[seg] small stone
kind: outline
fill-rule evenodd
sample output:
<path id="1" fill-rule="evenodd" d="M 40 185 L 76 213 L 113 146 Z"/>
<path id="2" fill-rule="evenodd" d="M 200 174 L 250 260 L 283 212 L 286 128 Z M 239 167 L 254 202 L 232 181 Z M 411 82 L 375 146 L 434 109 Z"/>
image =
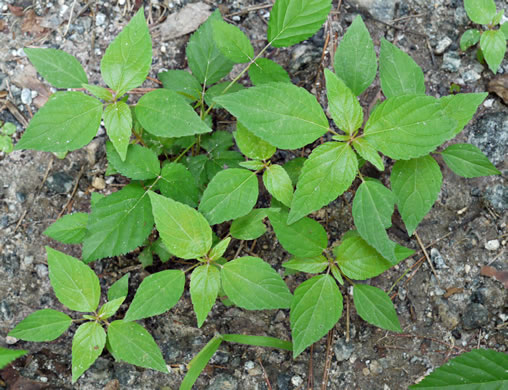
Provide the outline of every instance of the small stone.
<path id="1" fill-rule="evenodd" d="M 471 266 L 468 264 L 466 264 L 464 268 L 465 273 L 468 274 L 471 270 Z"/>
<path id="2" fill-rule="evenodd" d="M 489 159 L 495 166 L 504 162 L 508 149 L 508 113 L 501 111 L 497 112 L 489 112 L 484 114 L 473 124 L 468 138 L 468 142 L 478 147 Z"/>
<path id="3" fill-rule="evenodd" d="M 230 375 L 226 374 L 218 374 L 214 379 L 210 386 L 207 387 L 207 390 L 236 390 L 238 387 L 238 383 L 236 379 Z"/>
<path id="4" fill-rule="evenodd" d="M 487 108 L 491 108 L 493 106 L 494 100 L 495 99 L 487 99 L 483 102 L 483 106 Z"/>
<path id="5" fill-rule="evenodd" d="M 96 15 L 96 24 L 97 26 L 101 26 L 105 23 L 106 17 L 106 15 L 100 12 Z"/>
<path id="6" fill-rule="evenodd" d="M 34 259 L 34 257 L 32 256 L 25 256 L 23 260 L 24 264 L 27 266 L 32 264 Z"/>
<path id="7" fill-rule="evenodd" d="M 27 88 L 23 88 L 21 94 L 21 100 L 23 104 L 27 104 L 28 105 L 32 103 L 32 97 L 31 90 Z"/>
<path id="8" fill-rule="evenodd" d="M 46 184 L 47 188 L 52 191 L 56 193 L 65 193 L 69 192 L 72 188 L 73 184 L 73 178 L 65 172 L 56 172 L 48 177 Z"/>
<path id="9" fill-rule="evenodd" d="M 294 375 L 291 379 L 291 383 L 295 386 L 301 386 L 303 383 L 303 379 L 298 375 Z"/>
<path id="10" fill-rule="evenodd" d="M 366 376 L 370 375 L 370 370 L 366 367 L 362 369 L 362 372 L 364 376 Z"/>
<path id="11" fill-rule="evenodd" d="M 37 264 L 35 267 L 36 272 L 38 276 L 42 279 L 47 277 L 49 272 L 48 273 L 48 268 L 46 265 L 42 264 Z"/>
<path id="12" fill-rule="evenodd" d="M 462 321 L 465 329 L 475 329 L 485 325 L 488 323 L 488 312 L 487 308 L 483 305 L 479 303 L 471 303 L 466 307 L 462 317 Z"/>
<path id="13" fill-rule="evenodd" d="M 21 203 L 24 203 L 26 199 L 26 194 L 22 192 L 16 192 L 16 196 L 17 200 Z"/>
<path id="14" fill-rule="evenodd" d="M 441 55 L 442 54 L 449 48 L 452 43 L 452 41 L 449 37 L 445 36 L 444 38 L 440 40 L 436 46 L 435 50 L 435 54 Z"/>
<path id="15" fill-rule="evenodd" d="M 254 368 L 255 364 L 253 361 L 247 361 L 244 365 L 245 370 L 250 370 Z"/>
<path id="16" fill-rule="evenodd" d="M 18 339 L 14 337 L 10 336 L 6 336 L 5 340 L 6 344 L 11 345 L 15 345 L 13 344 L 17 343 Z"/>
<path id="17" fill-rule="evenodd" d="M 124 5 L 126 0 L 118 0 L 118 2 L 119 6 L 123 6 Z"/>
<path id="18" fill-rule="evenodd" d="M 350 342 L 346 342 L 345 338 L 341 338 L 335 343 L 334 347 L 334 351 L 335 355 L 337 361 L 340 362 L 347 360 L 350 358 L 354 350 L 354 344 Z"/>
<path id="19" fill-rule="evenodd" d="M 459 53 L 451 51 L 453 52 L 448 52 L 444 54 L 443 58 L 442 69 L 449 72 L 457 72 L 461 66 L 461 62 L 460 58 Z"/>
<path id="20" fill-rule="evenodd" d="M 477 71 L 472 70 L 468 70 L 463 74 L 463 78 L 465 83 L 473 83 L 481 79 L 481 75 L 476 72 Z"/>
<path id="21" fill-rule="evenodd" d="M 489 240 L 485 245 L 485 249 L 489 250 L 490 251 L 494 251 L 498 250 L 500 246 L 500 242 L 496 239 L 497 240 Z"/>
<path id="22" fill-rule="evenodd" d="M 370 372 L 374 374 L 374 375 L 378 375 L 382 373 L 383 372 L 383 368 L 380 363 L 376 360 L 374 360 L 370 363 L 369 368 Z"/>
<path id="23" fill-rule="evenodd" d="M 105 180 L 101 177 L 94 177 L 92 184 L 93 187 L 99 190 L 101 190 L 105 189 L 106 185 Z"/>
<path id="24" fill-rule="evenodd" d="M 430 252 L 431 259 L 434 264 L 436 268 L 441 269 L 449 268 L 446 264 L 444 260 L 444 259 L 440 253 L 436 248 L 432 248 Z"/>

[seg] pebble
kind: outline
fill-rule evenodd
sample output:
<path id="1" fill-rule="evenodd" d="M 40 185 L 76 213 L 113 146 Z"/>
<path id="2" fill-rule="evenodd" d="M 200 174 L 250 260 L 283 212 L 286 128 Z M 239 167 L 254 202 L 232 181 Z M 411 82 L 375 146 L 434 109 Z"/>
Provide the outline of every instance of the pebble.
<path id="1" fill-rule="evenodd" d="M 446 264 L 444 260 L 444 259 L 440 253 L 436 248 L 432 248 L 430 252 L 431 259 L 437 269 L 442 269 L 449 268 Z"/>
<path id="2" fill-rule="evenodd" d="M 5 340 L 6 344 L 11 345 L 15 345 L 13 344 L 17 343 L 18 339 L 14 337 L 10 336 L 6 336 Z"/>
<path id="3" fill-rule="evenodd" d="M 31 90 L 27 88 L 23 88 L 21 94 L 21 100 L 23 104 L 27 104 L 28 105 L 32 103 L 32 95 Z"/>
<path id="4" fill-rule="evenodd" d="M 499 241 L 497 239 L 495 240 L 489 240 L 485 245 L 485 249 L 489 250 L 490 251 L 495 251 L 499 249 L 500 245 Z"/>
<path id="5" fill-rule="evenodd" d="M 504 162 L 508 148 L 508 113 L 501 111 L 497 112 L 487 112 L 480 117 L 473 124 L 468 138 L 468 142 L 478 147 L 489 159 L 495 166 Z"/>
<path id="6" fill-rule="evenodd" d="M 441 55 L 442 54 L 449 48 L 452 43 L 452 41 L 449 37 L 445 36 L 444 38 L 440 40 L 436 46 L 435 50 L 435 54 Z"/>
<path id="7" fill-rule="evenodd" d="M 208 385 L 207 390 L 231 390 L 238 389 L 238 383 L 236 379 L 230 375 L 226 374 L 219 374 L 213 379 L 213 383 L 209 386 Z"/>
<path id="8" fill-rule="evenodd" d="M 291 379 L 291 383 L 295 386 L 301 386 L 303 383 L 303 378 L 298 375 L 294 375 Z"/>
<path id="9" fill-rule="evenodd" d="M 119 6 L 123 6 L 124 5 L 126 0 L 118 0 L 118 2 Z"/>
<path id="10" fill-rule="evenodd" d="M 381 374 L 383 372 L 383 368 L 380 363 L 376 360 L 374 360 L 370 363 L 369 368 L 370 372 L 374 374 L 375 375 Z"/>
<path id="11" fill-rule="evenodd" d="M 471 270 L 471 266 L 468 264 L 466 264 L 464 268 L 465 273 L 468 274 Z"/>
<path id="12" fill-rule="evenodd" d="M 46 278 L 48 275 L 48 268 L 46 265 L 42 264 L 37 264 L 35 267 L 36 272 L 38 276 L 42 279 Z"/>
<path id="13" fill-rule="evenodd" d="M 488 312 L 487 308 L 483 305 L 479 303 L 470 303 L 465 309 L 462 317 L 462 321 L 465 329 L 475 329 L 485 325 L 488 323 Z"/>
<path id="14" fill-rule="evenodd" d="M 255 364 L 253 361 L 247 361 L 244 365 L 245 370 L 250 370 L 254 368 Z"/>
<path id="15" fill-rule="evenodd" d="M 335 343 L 334 347 L 334 351 L 336 359 L 339 362 L 347 360 L 350 358 L 354 350 L 354 344 L 350 342 L 345 342 L 345 338 L 341 338 Z"/>
<path id="16" fill-rule="evenodd" d="M 64 172 L 56 172 L 49 176 L 46 182 L 46 185 L 48 189 L 56 193 L 65 193 L 69 192 L 72 188 L 74 179 L 71 176 Z"/>
<path id="17" fill-rule="evenodd" d="M 457 72 L 459 69 L 461 65 L 461 60 L 459 55 L 457 52 L 451 51 L 453 52 L 448 52 L 444 54 L 443 58 L 442 69 L 449 72 Z"/>
<path id="18" fill-rule="evenodd" d="M 468 70 L 463 74 L 463 78 L 465 83 L 473 83 L 481 79 L 481 75 L 476 72 L 477 71 L 472 70 Z"/>
<path id="19" fill-rule="evenodd" d="M 101 26 L 105 23 L 106 17 L 106 15 L 100 12 L 96 15 L 96 24 L 97 26 Z"/>
<path id="20" fill-rule="evenodd" d="M 24 264 L 27 265 L 27 266 L 32 264 L 34 259 L 34 257 L 32 256 L 25 256 L 23 260 Z"/>
<path id="21" fill-rule="evenodd" d="M 101 190 L 105 189 L 106 185 L 105 181 L 103 178 L 99 177 L 94 177 L 92 184 L 93 187 L 99 190 Z"/>

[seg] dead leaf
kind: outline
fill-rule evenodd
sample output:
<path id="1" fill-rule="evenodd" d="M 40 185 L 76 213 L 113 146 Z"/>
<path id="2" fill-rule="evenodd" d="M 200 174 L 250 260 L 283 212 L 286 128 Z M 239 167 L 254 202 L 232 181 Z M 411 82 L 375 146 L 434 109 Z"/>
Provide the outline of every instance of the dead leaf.
<path id="1" fill-rule="evenodd" d="M 4 32 L 4 30 L 7 30 L 7 24 L 5 20 L 4 19 L 0 19 L 0 32 Z"/>
<path id="2" fill-rule="evenodd" d="M 463 288 L 453 287 L 449 288 L 448 288 L 443 296 L 444 298 L 448 298 L 453 295 L 456 294 L 461 293 L 464 291 Z"/>
<path id="3" fill-rule="evenodd" d="M 104 390 L 118 390 L 120 389 L 120 385 L 118 379 L 115 379 L 110 381 L 105 385 Z"/>
<path id="4" fill-rule="evenodd" d="M 506 105 L 508 105 L 508 74 L 503 74 L 505 75 L 500 75 L 491 80 L 488 85 L 488 91 L 496 94 L 503 100 Z"/>
<path id="5" fill-rule="evenodd" d="M 480 274 L 483 276 L 487 276 L 492 278 L 504 284 L 505 289 L 508 289 L 508 271 L 504 270 L 498 270 L 495 268 L 491 266 L 483 266 L 481 269 Z"/>
<path id="6" fill-rule="evenodd" d="M 23 15 L 23 7 L 17 6 L 15 6 L 8 4 L 8 7 L 11 13 L 16 16 L 18 17 L 22 17 Z"/>
<path id="7" fill-rule="evenodd" d="M 39 35 L 46 30 L 40 25 L 42 17 L 37 17 L 34 10 L 31 9 L 26 12 L 22 22 L 21 29 L 23 33 L 30 33 L 34 35 Z"/>
<path id="8" fill-rule="evenodd" d="M 203 23 L 207 20 L 211 13 L 209 5 L 202 2 L 196 3 L 188 4 L 179 11 L 168 16 L 166 20 L 156 28 L 160 31 L 162 40 L 165 41 L 183 36 L 194 31 Z"/>

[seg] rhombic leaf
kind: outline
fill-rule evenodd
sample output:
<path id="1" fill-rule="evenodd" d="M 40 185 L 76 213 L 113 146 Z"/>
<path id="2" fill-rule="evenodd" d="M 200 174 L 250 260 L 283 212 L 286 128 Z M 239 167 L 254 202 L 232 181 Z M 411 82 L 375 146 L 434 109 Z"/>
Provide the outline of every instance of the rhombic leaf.
<path id="1" fill-rule="evenodd" d="M 102 305 L 98 313 L 98 314 L 101 319 L 106 319 L 112 317 L 118 310 L 124 301 L 126 297 L 127 296 L 123 296 L 109 301 Z"/>
<path id="2" fill-rule="evenodd" d="M 130 107 L 124 101 L 118 101 L 108 105 L 105 109 L 103 115 L 104 122 L 109 139 L 110 139 L 123 162 L 125 160 L 131 134 L 132 126 L 132 116 Z"/>
<path id="3" fill-rule="evenodd" d="M 240 257 L 225 264 L 221 271 L 222 286 L 229 299 L 236 305 L 248 310 L 260 310 L 284 308 L 289 308 L 292 298 L 290 291 L 280 276 L 270 265 L 259 258 L 255 257 Z"/>
<path id="4" fill-rule="evenodd" d="M 474 23 L 481 24 L 489 24 L 492 20 L 496 14 L 496 5 L 494 0 L 464 0 L 464 7 L 468 16 Z"/>
<path id="5" fill-rule="evenodd" d="M 270 83 L 246 89 L 236 93 L 218 97 L 214 100 L 223 106 L 243 124 L 250 132 L 273 145 L 282 149 L 296 149 L 304 146 L 314 141 L 328 131 L 329 127 L 327 119 L 321 107 L 314 96 L 304 89 L 289 83 Z"/>
<path id="6" fill-rule="evenodd" d="M 282 263 L 283 267 L 303 272 L 310 273 L 320 273 L 324 271 L 328 267 L 329 263 L 327 258 L 321 255 L 313 257 L 307 258 L 293 257 L 288 262 Z"/>
<path id="7" fill-rule="evenodd" d="M 163 195 L 177 201 L 188 205 L 192 207 L 196 207 L 198 203 L 200 195 L 200 192 L 191 173 L 183 164 L 169 162 L 164 164 L 161 172 L 160 189 Z"/>
<path id="8" fill-rule="evenodd" d="M 446 96 L 441 98 L 440 101 L 445 112 L 448 116 L 456 120 L 457 124 L 453 133 L 455 135 L 462 131 L 466 124 L 470 122 L 480 104 L 484 101 L 488 94 L 487 92 L 483 93 L 468 93 Z"/>
<path id="9" fill-rule="evenodd" d="M 122 189 L 98 201 L 94 206 L 88 220 L 88 234 L 84 241 L 83 250 L 83 258 L 86 263 L 101 258 L 115 256 L 129 252 L 142 245 L 152 230 L 154 222 L 150 201 L 144 189 L 139 184 L 130 184 Z"/>
<path id="10" fill-rule="evenodd" d="M 392 190 L 396 197 L 397 206 L 406 227 L 409 237 L 413 234 L 418 225 L 430 210 L 437 199 L 441 188 L 442 180 L 442 176 L 440 168 L 437 162 L 430 156 L 425 156 L 415 159 L 397 161 L 392 169 L 390 179 Z"/>
<path id="11" fill-rule="evenodd" d="M 215 98 L 224 94 L 235 93 L 246 88 L 242 84 L 236 83 L 230 86 L 231 82 L 227 81 L 226 82 L 222 82 L 214 85 L 206 90 L 205 97 L 205 101 L 208 106 L 214 105 L 214 108 L 224 108 L 219 104 L 214 103 Z M 224 91 L 228 88 L 226 92 Z"/>
<path id="12" fill-rule="evenodd" d="M 364 138 L 356 138 L 353 142 L 353 146 L 356 151 L 364 160 L 368 161 L 376 167 L 380 171 L 384 171 L 384 165 L 383 160 L 375 148 Z"/>
<path id="13" fill-rule="evenodd" d="M 158 77 L 163 84 L 164 88 L 173 90 L 181 95 L 190 103 L 200 99 L 202 91 L 201 83 L 189 72 L 182 70 L 168 70 L 158 74 Z"/>
<path id="14" fill-rule="evenodd" d="M 55 340 L 69 328 L 73 320 L 68 315 L 52 309 L 44 309 L 32 313 L 19 323 L 9 334 L 9 336 L 28 341 L 34 341 L 38 342 Z"/>
<path id="15" fill-rule="evenodd" d="M 109 325 L 107 337 L 108 343 L 112 350 L 115 358 L 141 367 L 149 368 L 166 373 L 168 372 L 166 365 L 159 348 L 150 334 L 140 325 L 135 322 L 115 321 Z"/>
<path id="16" fill-rule="evenodd" d="M 381 42 L 380 57 L 380 80 L 383 93 L 387 98 L 398 96 L 406 95 L 425 94 L 424 76 L 421 69 L 409 55 L 386 40 L 384 38 Z"/>
<path id="17" fill-rule="evenodd" d="M 50 281 L 56 296 L 61 303 L 71 310 L 82 312 L 91 312 L 95 311 L 98 305 L 100 297 L 100 287 L 99 280 L 93 270 L 78 259 L 55 250 L 49 247 L 46 247 Z"/>
<path id="18" fill-rule="evenodd" d="M 74 213 L 72 214 L 65 215 L 56 221 L 46 229 L 43 233 L 49 237 L 66 244 L 74 244 L 81 243 L 85 237 L 87 232 L 88 213 Z"/>
<path id="19" fill-rule="evenodd" d="M 218 18 L 212 20 L 212 27 L 215 43 L 224 56 L 236 63 L 245 63 L 250 61 L 254 56 L 254 50 L 247 36 L 237 27 L 223 21 Z"/>
<path id="20" fill-rule="evenodd" d="M 119 279 L 113 283 L 109 289 L 107 295 L 109 301 L 111 301 L 119 298 L 123 298 L 127 297 L 128 291 L 128 285 L 130 274 L 131 273 L 127 273 Z"/>
<path id="21" fill-rule="evenodd" d="M 506 369 L 508 366 L 508 355 L 505 353 L 482 349 L 476 349 L 469 352 L 465 353 L 451 360 L 444 365 L 436 369 L 419 383 L 408 387 L 412 390 L 415 389 L 426 389 L 430 390 L 443 389 L 472 390 L 490 390 L 503 389 L 508 386 L 508 373 Z"/>
<path id="22" fill-rule="evenodd" d="M 73 56 L 61 50 L 49 48 L 24 48 L 24 51 L 37 70 L 44 78 L 44 79 L 57 88 L 80 88 L 83 83 L 89 83 L 86 74 L 78 60 Z"/>
<path id="23" fill-rule="evenodd" d="M 98 131 L 102 115 L 102 103 L 96 99 L 79 92 L 57 92 L 51 96 L 47 103 L 35 114 L 25 132 L 15 148 L 16 150 L 27 149 L 56 152 L 65 152 L 81 148 L 92 140 Z"/>
<path id="24" fill-rule="evenodd" d="M 466 50 L 470 47 L 477 44 L 479 42 L 481 35 L 480 31 L 476 29 L 470 29 L 465 31 L 461 37 L 460 42 L 460 47 L 462 51 Z"/>
<path id="25" fill-rule="evenodd" d="M 185 98 L 174 91 L 167 89 L 158 89 L 144 95 L 138 102 L 135 111 L 137 119 L 145 130 L 154 135 L 162 137 L 179 137 L 197 134 L 207 133 L 213 131 L 199 117 L 189 104 L 186 102 Z"/>
<path id="26" fill-rule="evenodd" d="M 243 240 L 253 240 L 258 238 L 263 235 L 267 231 L 266 226 L 263 222 L 263 220 L 267 215 L 267 209 L 253 209 L 250 213 L 243 217 L 234 220 L 231 225 L 230 232 L 232 237 Z"/>
<path id="27" fill-rule="evenodd" d="M 123 161 L 111 142 L 106 142 L 106 148 L 108 161 L 114 169 L 123 175 L 134 180 L 145 180 L 154 178 L 158 176 L 160 172 L 160 163 L 156 153 L 150 149 L 137 144 L 129 144 Z"/>
<path id="28" fill-rule="evenodd" d="M 268 40 L 272 46 L 277 47 L 291 46 L 304 40 L 316 33 L 325 21 L 330 11 L 331 5 L 331 0 L 315 0 L 311 1 L 305 0 L 277 0 L 274 5 L 271 12 L 268 28 Z"/>
<path id="29" fill-rule="evenodd" d="M 199 206 L 199 210 L 207 219 L 211 226 L 229 220 L 244 216 L 250 212 L 255 205 L 258 198 L 258 181 L 255 173 L 244 169 L 233 168 L 221 171 L 214 176 L 203 194 L 201 202 Z"/>
<path id="30" fill-rule="evenodd" d="M 106 333 L 100 324 L 96 322 L 88 322 L 79 326 L 73 338 L 72 345 L 72 382 L 75 383 L 80 376 L 90 367 L 101 354 L 104 348 L 106 341 Z"/>
<path id="31" fill-rule="evenodd" d="M 252 133 L 244 126 L 238 121 L 236 125 L 237 130 L 234 134 L 237 146 L 244 155 L 250 158 L 255 159 L 264 160 L 268 159 L 276 152 L 276 148 L 267 142 L 263 140 L 256 136 Z"/>
<path id="32" fill-rule="evenodd" d="M 171 253 L 178 257 L 186 259 L 194 259 L 199 258 L 207 254 L 212 245 L 212 231 L 206 219 L 196 210 L 186 205 L 149 191 L 150 199 L 152 203 L 153 212 L 157 229 L 162 239 L 164 244 Z"/>
<path id="33" fill-rule="evenodd" d="M 480 46 L 482 50 L 485 60 L 493 73 L 496 73 L 505 55 L 506 51 L 506 39 L 503 31 L 499 30 L 489 30 L 482 33 L 480 40 Z"/>
<path id="34" fill-rule="evenodd" d="M 260 58 L 253 63 L 249 68 L 248 75 L 251 80 L 252 84 L 256 86 L 262 84 L 273 82 L 286 82 L 290 83 L 291 79 L 286 71 L 282 66 L 271 60 L 266 58 Z"/>
<path id="35" fill-rule="evenodd" d="M 190 291 L 192 303 L 197 319 L 198 327 L 201 327 L 215 302 L 221 286 L 220 272 L 217 267 L 209 264 L 197 267 L 191 274 Z"/>
<path id="36" fill-rule="evenodd" d="M 291 180 L 286 172 L 282 166 L 274 164 L 267 167 L 263 174 L 263 182 L 266 188 L 271 195 L 276 199 L 283 203 L 285 206 L 290 207 L 293 196 L 293 186 Z"/>
<path id="37" fill-rule="evenodd" d="M 461 176 L 468 178 L 493 175 L 496 175 L 501 173 L 476 146 L 469 144 L 456 144 L 450 146 L 443 151 L 442 154 L 444 161 L 453 172 Z"/>
<path id="38" fill-rule="evenodd" d="M 357 96 L 364 92 L 367 87 L 370 86 L 376 75 L 377 69 L 377 62 L 376 55 L 371 37 L 361 17 L 357 16 L 344 35 L 340 44 L 337 49 L 334 59 L 334 67 L 337 74 L 353 92 Z"/>
<path id="39" fill-rule="evenodd" d="M 312 277 L 297 287 L 294 293 L 294 296 L 290 311 L 290 317 L 293 346 L 293 357 L 297 357 L 306 348 L 323 337 L 337 322 L 342 314 L 343 302 L 342 296 L 336 283 L 331 275 L 326 274 Z"/>
<path id="40" fill-rule="evenodd" d="M 364 134 L 367 141 L 384 154 L 394 159 L 408 159 L 422 156 L 432 151 L 438 146 L 455 135 L 457 123 L 442 107 L 440 100 L 424 95 L 407 95 L 388 99 L 379 105 L 371 115 L 365 127 Z"/>
<path id="41" fill-rule="evenodd" d="M 346 190 L 350 187 L 358 172 L 358 164 L 356 155 L 350 146 L 346 143 L 332 142 L 327 142 L 314 149 L 310 156 L 305 162 L 299 178 L 292 202 L 288 220 L 289 225 L 293 223 L 309 213 L 317 210 L 334 200 Z"/>
<path id="42" fill-rule="evenodd" d="M 401 332 L 400 324 L 392 302 L 389 296 L 383 291 L 376 287 L 363 284 L 355 284 L 353 291 L 354 304 L 359 316 L 366 321 L 371 324 L 384 329 L 399 332 Z"/>
<path id="43" fill-rule="evenodd" d="M 144 15 L 144 9 L 141 7 L 137 13 L 109 46 L 106 51 L 101 61 L 101 74 L 107 85 L 116 91 L 116 96 L 119 97 L 133 88 L 137 87 L 143 83 L 150 70 L 152 59 L 152 46 L 151 39 L 147 24 Z"/>
<path id="44" fill-rule="evenodd" d="M 185 276 L 182 270 L 166 270 L 155 273 L 149 276 L 144 279 L 138 288 L 131 304 L 124 318 L 124 321 L 132 321 L 159 315 L 171 309 L 178 301 L 182 295 L 185 283 Z"/>
<path id="45" fill-rule="evenodd" d="M 2 369 L 15 360 L 20 357 L 29 352 L 25 350 L 14 350 L 1 347 L 0 348 L 0 369 Z"/>

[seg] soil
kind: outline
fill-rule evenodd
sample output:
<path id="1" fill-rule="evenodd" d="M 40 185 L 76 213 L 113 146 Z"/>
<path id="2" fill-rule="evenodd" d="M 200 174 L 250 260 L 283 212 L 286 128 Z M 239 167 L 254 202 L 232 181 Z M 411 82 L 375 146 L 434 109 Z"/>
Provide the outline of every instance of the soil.
<path id="1" fill-rule="evenodd" d="M 453 142 L 470 142 L 480 147 L 504 175 L 466 180 L 453 174 L 437 157 L 443 172 L 443 186 L 438 201 L 417 230 L 436 271 L 434 275 L 415 237 L 408 238 L 400 218 L 396 216 L 389 235 L 395 240 L 416 250 L 416 254 L 369 283 L 392 293 L 403 331 L 400 335 L 373 327 L 361 320 L 349 303 L 349 333 L 347 329 L 347 311 L 329 334 L 294 360 L 289 352 L 224 343 L 196 383 L 195 389 L 287 389 L 322 388 L 324 372 L 326 389 L 404 389 L 456 355 L 475 348 L 491 348 L 505 353 L 508 349 L 508 294 L 502 283 L 480 272 L 485 265 L 507 271 L 506 242 L 506 211 L 508 207 L 507 166 L 508 109 L 497 95 L 490 94 L 470 124 Z M 114 361 L 106 351 L 75 385 L 71 385 L 71 339 L 76 326 L 53 343 L 25 343 L 5 336 L 18 322 L 35 310 L 50 308 L 66 311 L 53 294 L 49 281 L 44 248 L 45 244 L 79 258 L 81 247 L 59 244 L 41 233 L 61 215 L 77 211 L 88 212 L 91 192 L 110 193 L 126 182 L 117 176 L 105 176 L 105 133 L 102 128 L 91 144 L 60 159 L 50 153 L 18 151 L 0 157 L 0 346 L 27 349 L 30 353 L 0 372 L 0 389 L 177 389 L 186 372 L 186 364 L 217 333 L 241 333 L 290 339 L 288 310 L 249 312 L 217 302 L 202 329 L 197 329 L 188 291 L 170 312 L 142 322 L 161 348 L 171 373 L 165 374 Z M 474 50 L 463 52 L 457 47 L 461 34 L 469 27 L 461 0 L 411 0 L 403 2 L 392 0 L 333 1 L 333 11 L 323 29 L 309 40 L 293 47 L 269 50 L 267 55 L 288 69 L 294 83 L 313 91 L 324 104 L 323 66 L 329 68 L 332 51 L 357 13 L 361 13 L 371 34 L 377 51 L 383 36 L 409 53 L 424 71 L 428 95 L 439 97 L 449 94 L 451 85 L 458 85 L 462 92 L 483 92 L 494 75 L 475 59 Z M 100 83 L 99 61 L 107 46 L 135 12 L 131 6 L 143 4 L 152 27 L 160 18 L 180 11 L 189 1 L 91 1 L 38 0 L 0 1 L 0 120 L 13 122 L 19 127 L 15 139 L 19 138 L 27 122 L 48 97 L 51 88 L 37 75 L 21 49 L 27 46 L 61 48 L 76 56 L 86 69 L 90 83 Z M 252 0 L 205 1 L 248 33 L 258 51 L 265 43 L 269 7 L 258 7 L 269 3 Z M 177 262 L 158 263 L 144 270 L 139 264 L 136 251 L 130 255 L 93 262 L 92 266 L 99 276 L 103 291 L 125 273 L 131 271 L 130 296 L 145 276 L 158 270 L 183 266 Z M 185 46 L 190 34 L 166 40 L 153 28 L 154 57 L 151 78 L 163 69 L 186 69 Z M 354 188 L 313 216 L 327 227 L 331 247 L 352 226 L 351 207 Z M 290 259 L 270 230 L 255 243 L 233 240 L 226 257 L 255 254 L 282 272 L 281 263 Z M 365 108 L 373 104 L 380 89 L 378 81 L 360 98 Z M 292 290 L 305 279 L 303 275 L 291 275 L 285 279 Z M 294 156 L 280 151 L 276 156 L 281 162 Z M 499 74 L 508 73 L 508 61 L 503 61 Z M 378 176 L 388 185 L 388 171 Z M 506 2 L 497 1 L 498 8 L 508 10 Z M 142 86 L 155 87 L 149 80 Z"/>

